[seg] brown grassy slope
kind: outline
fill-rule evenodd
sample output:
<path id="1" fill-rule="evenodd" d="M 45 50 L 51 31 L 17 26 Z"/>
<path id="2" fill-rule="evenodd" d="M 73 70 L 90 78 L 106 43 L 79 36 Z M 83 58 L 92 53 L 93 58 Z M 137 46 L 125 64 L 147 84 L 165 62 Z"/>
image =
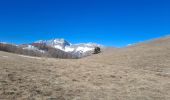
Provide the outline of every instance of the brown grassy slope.
<path id="1" fill-rule="evenodd" d="M 113 49 L 111 48 L 107 49 L 101 54 L 92 56 L 77 60 L 65 60 L 61 59 L 41 58 L 32 58 L 24 57 L 13 54 L 2 52 L 0 52 L 0 98 L 9 100 L 28 99 L 32 99 L 41 100 L 45 99 L 54 100 L 91 100 L 169 100 L 170 98 L 170 37 L 165 37 L 154 40 L 141 43 L 127 47 L 118 49 Z"/>

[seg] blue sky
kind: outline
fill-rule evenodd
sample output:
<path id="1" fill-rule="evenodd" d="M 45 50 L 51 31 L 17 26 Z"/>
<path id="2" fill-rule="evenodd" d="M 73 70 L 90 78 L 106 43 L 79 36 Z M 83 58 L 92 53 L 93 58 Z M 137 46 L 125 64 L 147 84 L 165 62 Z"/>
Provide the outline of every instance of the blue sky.
<path id="1" fill-rule="evenodd" d="M 60 38 L 64 38 L 69 41 L 73 43 L 86 42 L 96 42 L 104 45 L 120 47 L 125 45 L 158 37 L 170 34 L 170 0 L 0 0 L 0 41 L 12 42 L 17 44 L 28 43 L 38 40 L 43 39 Z"/>

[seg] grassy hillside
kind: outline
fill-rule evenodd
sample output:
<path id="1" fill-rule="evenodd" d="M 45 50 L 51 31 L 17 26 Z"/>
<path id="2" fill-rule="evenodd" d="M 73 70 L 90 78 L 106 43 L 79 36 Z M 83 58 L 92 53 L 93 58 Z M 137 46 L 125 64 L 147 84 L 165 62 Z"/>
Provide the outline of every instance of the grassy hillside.
<path id="1" fill-rule="evenodd" d="M 118 48 L 109 48 L 105 50 L 101 54 L 95 55 L 80 59 L 64 59 L 42 58 L 37 57 L 21 56 L 16 54 L 12 54 L 4 52 L 0 52 L 0 99 L 15 100 L 21 99 L 25 100 L 29 99 L 36 100 L 97 100 L 169 100 L 170 98 L 170 36 L 152 40 L 126 47 L 117 49 Z"/>

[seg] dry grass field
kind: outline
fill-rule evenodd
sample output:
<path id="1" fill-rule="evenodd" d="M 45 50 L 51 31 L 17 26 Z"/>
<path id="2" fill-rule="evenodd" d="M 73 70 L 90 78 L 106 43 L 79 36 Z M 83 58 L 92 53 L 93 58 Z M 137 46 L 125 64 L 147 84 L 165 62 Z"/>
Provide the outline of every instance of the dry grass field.
<path id="1" fill-rule="evenodd" d="M 122 48 L 109 48 L 103 51 L 101 54 L 95 55 L 80 59 L 65 59 L 43 58 L 25 56 L 3 52 L 0 52 L 0 100 L 170 100 L 170 36 L 161 38 L 147 41 L 126 47 Z"/>

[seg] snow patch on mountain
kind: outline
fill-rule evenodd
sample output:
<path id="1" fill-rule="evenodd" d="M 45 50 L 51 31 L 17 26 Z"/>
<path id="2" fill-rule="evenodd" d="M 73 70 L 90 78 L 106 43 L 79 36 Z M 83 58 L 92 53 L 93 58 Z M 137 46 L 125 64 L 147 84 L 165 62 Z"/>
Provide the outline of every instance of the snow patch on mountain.
<path id="1" fill-rule="evenodd" d="M 38 48 L 31 45 L 26 46 L 28 47 L 22 48 L 24 49 L 36 51 L 43 53 L 45 53 L 45 51 L 43 50 L 39 50 Z"/>
<path id="2" fill-rule="evenodd" d="M 83 47 L 79 47 L 75 49 L 77 50 L 75 51 L 79 52 L 80 51 L 85 52 L 93 50 L 95 48 Z"/>
<path id="3" fill-rule="evenodd" d="M 75 48 L 68 46 L 66 46 L 64 50 L 66 52 L 72 52 L 76 49 Z"/>

